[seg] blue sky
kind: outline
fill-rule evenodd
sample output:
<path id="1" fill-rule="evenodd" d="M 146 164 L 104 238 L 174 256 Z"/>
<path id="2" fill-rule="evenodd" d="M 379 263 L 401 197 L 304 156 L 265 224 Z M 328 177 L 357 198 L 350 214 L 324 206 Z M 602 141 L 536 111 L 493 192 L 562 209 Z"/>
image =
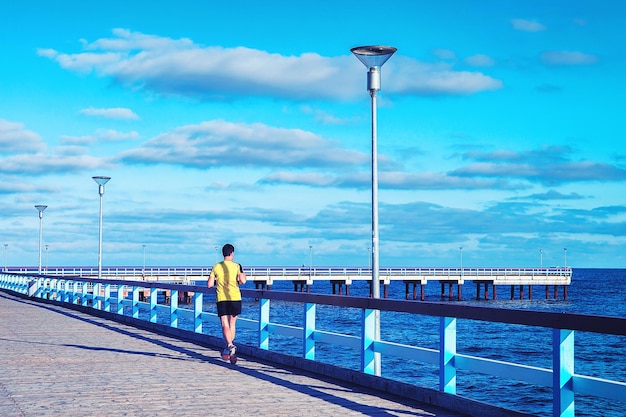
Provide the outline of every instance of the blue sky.
<path id="1" fill-rule="evenodd" d="M 39 219 L 34 204 L 48 205 L 43 218 L 44 265 L 97 265 L 99 196 L 93 175 L 111 176 L 103 198 L 103 265 L 142 265 L 145 248 L 147 265 L 209 265 L 215 261 L 215 247 L 231 241 L 243 265 L 302 265 L 367 266 L 371 241 L 371 115 L 365 68 L 349 51 L 359 45 L 392 45 L 399 50 L 382 68 L 382 88 L 378 97 L 380 266 L 459 266 L 498 266 L 527 267 L 567 265 L 578 267 L 625 267 L 626 195 L 625 109 L 626 67 L 622 1 L 490 1 L 284 2 L 139 1 L 77 2 L 35 1 L 0 5 L 0 39 L 3 57 L 0 71 L 0 242 L 7 265 L 38 265 Z"/>

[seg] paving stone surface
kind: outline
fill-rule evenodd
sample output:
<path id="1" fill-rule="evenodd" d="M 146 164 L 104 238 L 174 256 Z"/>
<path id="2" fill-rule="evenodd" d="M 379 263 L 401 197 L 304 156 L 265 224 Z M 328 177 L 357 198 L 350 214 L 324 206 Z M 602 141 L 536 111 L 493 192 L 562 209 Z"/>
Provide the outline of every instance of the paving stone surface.
<path id="1" fill-rule="evenodd" d="M 279 416 L 413 416 L 457 417 L 461 415 L 429 405 L 396 398 L 292 369 L 281 369 L 265 362 L 241 358 L 235 366 L 223 361 L 217 351 L 188 342 L 153 333 L 69 309 L 25 299 L 0 291 L 0 417 L 73 416 L 133 416 Z"/>

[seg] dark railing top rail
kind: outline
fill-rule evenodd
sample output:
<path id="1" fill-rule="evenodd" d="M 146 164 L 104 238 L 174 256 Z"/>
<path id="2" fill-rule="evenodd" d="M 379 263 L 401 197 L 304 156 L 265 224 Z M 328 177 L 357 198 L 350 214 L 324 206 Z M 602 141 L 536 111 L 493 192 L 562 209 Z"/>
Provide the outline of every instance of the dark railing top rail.
<path id="1" fill-rule="evenodd" d="M 527 325 L 546 328 L 561 329 L 626 336 L 626 318 L 607 316 L 590 315 L 517 309 L 509 309 L 445 303 L 374 298 L 292 292 L 286 292 L 271 290 L 263 290 L 241 289 L 242 295 L 247 298 L 276 300 L 337 306 L 348 308 L 367 309 L 419 314 L 440 317 L 448 317 L 513 324 Z M 114 285 L 136 286 L 146 288 L 154 288 L 193 292 L 214 293 L 215 289 L 210 289 L 203 286 L 137 281 L 72 277 L 47 277 L 51 279 L 63 279 L 80 282 L 85 282 Z M 35 279 L 39 276 L 34 274 L 27 274 Z"/>

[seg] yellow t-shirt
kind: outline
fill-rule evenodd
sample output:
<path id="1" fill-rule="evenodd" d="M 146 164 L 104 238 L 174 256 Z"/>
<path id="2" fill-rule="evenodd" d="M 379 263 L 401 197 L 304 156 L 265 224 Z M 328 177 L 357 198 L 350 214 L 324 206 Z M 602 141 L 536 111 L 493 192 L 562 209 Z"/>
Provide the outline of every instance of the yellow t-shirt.
<path id="1" fill-rule="evenodd" d="M 210 274 L 215 280 L 217 302 L 224 301 L 241 301 L 241 293 L 238 286 L 238 275 L 242 267 L 236 262 L 225 260 L 214 265 Z"/>

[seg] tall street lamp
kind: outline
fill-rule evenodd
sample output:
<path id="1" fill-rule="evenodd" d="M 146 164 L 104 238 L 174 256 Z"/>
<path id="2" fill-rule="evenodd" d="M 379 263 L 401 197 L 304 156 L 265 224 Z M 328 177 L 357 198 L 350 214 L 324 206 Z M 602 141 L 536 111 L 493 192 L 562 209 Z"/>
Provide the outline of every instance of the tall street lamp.
<path id="1" fill-rule="evenodd" d="M 6 272 L 7 268 L 7 251 L 8 245 L 6 242 L 4 245 L 5 249 L 4 254 L 4 269 Z"/>
<path id="2" fill-rule="evenodd" d="M 540 254 L 540 268 L 542 268 L 542 261 L 543 253 L 543 249 L 541 249 L 539 250 Z"/>
<path id="3" fill-rule="evenodd" d="M 381 76 L 380 69 L 384 64 L 397 50 L 397 48 L 388 46 L 361 46 L 352 48 L 351 51 L 368 69 L 367 78 L 367 88 L 371 97 L 371 112 L 372 172 L 372 278 L 372 295 L 375 299 L 380 297 L 379 262 L 378 210 L 378 174 L 377 151 L 377 122 L 376 103 L 377 93 L 380 89 L 381 85 Z M 380 311 L 376 310 L 374 314 L 374 340 L 380 340 Z M 375 375 L 380 375 L 380 355 L 376 353 L 374 363 L 374 371 Z"/>
<path id="4" fill-rule="evenodd" d="M 104 186 L 110 179 L 110 177 L 102 176 L 94 176 L 93 179 L 99 186 L 99 197 L 100 201 L 99 208 L 99 235 L 98 258 L 98 279 L 101 279 L 102 263 L 102 205 L 104 190 Z"/>
<path id="5" fill-rule="evenodd" d="M 42 226 L 43 214 L 44 210 L 48 207 L 45 205 L 35 205 L 35 207 L 38 211 L 39 217 L 39 254 L 38 271 L 40 275 L 42 271 Z"/>
<path id="6" fill-rule="evenodd" d="M 562 249 L 564 250 L 564 267 L 568 266 L 567 265 L 567 248 Z"/>
<path id="7" fill-rule="evenodd" d="M 45 245 L 46 257 L 46 265 L 45 269 L 47 273 L 48 270 L 48 253 L 49 245 L 47 244 Z"/>
<path id="8" fill-rule="evenodd" d="M 309 275 L 311 274 L 312 264 L 312 245 L 309 245 L 310 252 L 310 256 L 309 271 Z"/>

